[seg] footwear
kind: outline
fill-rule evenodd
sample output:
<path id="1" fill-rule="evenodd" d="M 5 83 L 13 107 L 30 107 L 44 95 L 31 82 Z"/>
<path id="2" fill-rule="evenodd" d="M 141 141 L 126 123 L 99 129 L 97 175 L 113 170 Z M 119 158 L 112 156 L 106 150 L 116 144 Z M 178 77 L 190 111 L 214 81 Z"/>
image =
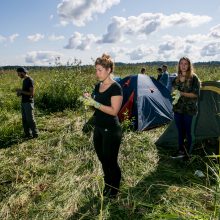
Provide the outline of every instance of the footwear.
<path id="1" fill-rule="evenodd" d="M 109 195 L 111 190 L 110 187 L 106 186 L 105 187 L 103 191 L 103 196 L 108 196 Z"/>
<path id="2" fill-rule="evenodd" d="M 171 154 L 171 158 L 176 159 L 180 158 L 184 158 L 186 155 L 184 151 L 182 151 L 178 150 L 177 152 L 172 155 Z"/>
<path id="3" fill-rule="evenodd" d="M 115 189 L 109 186 L 105 186 L 105 187 L 103 191 L 103 196 L 109 198 L 113 199 L 116 198 L 116 197 L 118 193 L 118 189 Z"/>
<path id="4" fill-rule="evenodd" d="M 33 137 L 34 138 L 38 138 L 38 134 L 34 134 Z"/>
<path id="5" fill-rule="evenodd" d="M 27 139 L 31 139 L 33 137 L 31 135 L 27 134 L 26 134 L 22 136 L 22 138 Z"/>
<path id="6" fill-rule="evenodd" d="M 115 188 L 112 188 L 110 194 L 109 193 L 109 198 L 113 199 L 117 197 L 116 196 L 118 195 L 119 190 Z"/>

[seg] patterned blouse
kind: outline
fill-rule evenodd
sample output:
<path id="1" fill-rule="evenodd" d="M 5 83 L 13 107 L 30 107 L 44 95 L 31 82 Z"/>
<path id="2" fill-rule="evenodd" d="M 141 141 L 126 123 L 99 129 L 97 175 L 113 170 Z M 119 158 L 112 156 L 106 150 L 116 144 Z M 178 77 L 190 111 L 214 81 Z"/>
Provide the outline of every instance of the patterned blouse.
<path id="1" fill-rule="evenodd" d="M 179 113 L 191 115 L 196 115 L 198 111 L 198 98 L 200 94 L 200 81 L 197 75 L 195 74 L 193 74 L 191 78 L 187 79 L 183 82 L 178 81 L 177 78 L 177 76 L 173 81 L 173 85 L 174 89 L 176 89 L 182 92 L 189 93 L 193 93 L 197 95 L 197 98 L 191 98 L 183 96 L 180 96 L 179 100 L 178 101 L 173 107 L 173 111 Z"/>

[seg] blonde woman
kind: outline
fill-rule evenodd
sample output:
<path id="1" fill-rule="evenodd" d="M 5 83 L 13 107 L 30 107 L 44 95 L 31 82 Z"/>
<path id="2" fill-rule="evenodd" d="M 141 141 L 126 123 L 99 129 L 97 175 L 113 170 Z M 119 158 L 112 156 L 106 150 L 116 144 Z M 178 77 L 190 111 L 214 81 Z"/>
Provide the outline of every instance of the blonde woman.
<path id="1" fill-rule="evenodd" d="M 195 117 L 198 111 L 198 99 L 200 92 L 200 81 L 197 75 L 193 71 L 193 67 L 190 59 L 186 57 L 182 57 L 178 63 L 178 73 L 177 77 L 173 81 L 173 85 L 174 89 L 178 90 L 180 97 L 177 102 L 173 106 L 174 116 L 175 122 L 178 132 L 178 145 L 179 145 L 177 153 L 172 156 L 174 158 L 183 158 L 191 153 L 194 141 L 194 133 Z"/>

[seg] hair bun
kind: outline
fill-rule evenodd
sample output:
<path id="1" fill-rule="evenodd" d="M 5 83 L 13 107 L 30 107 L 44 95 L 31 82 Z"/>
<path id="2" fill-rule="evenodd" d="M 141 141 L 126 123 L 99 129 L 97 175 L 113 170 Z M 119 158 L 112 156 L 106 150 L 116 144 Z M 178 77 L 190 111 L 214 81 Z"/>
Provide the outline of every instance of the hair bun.
<path id="1" fill-rule="evenodd" d="M 111 59 L 110 55 L 104 53 L 102 56 L 102 59 Z"/>

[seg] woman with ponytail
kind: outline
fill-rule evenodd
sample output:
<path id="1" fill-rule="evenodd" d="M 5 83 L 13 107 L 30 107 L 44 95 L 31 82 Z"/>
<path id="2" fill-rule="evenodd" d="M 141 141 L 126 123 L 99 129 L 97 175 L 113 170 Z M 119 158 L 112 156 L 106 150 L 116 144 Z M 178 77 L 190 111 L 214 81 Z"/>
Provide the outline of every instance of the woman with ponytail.
<path id="1" fill-rule="evenodd" d="M 115 81 L 113 80 L 112 75 L 114 68 L 114 64 L 110 56 L 106 54 L 101 55 L 103 56 L 97 58 L 95 62 L 96 76 L 100 82 L 96 84 L 92 95 L 85 93 L 84 96 L 86 105 L 94 106 L 95 110 L 94 116 L 95 118 L 95 125 L 93 138 L 95 150 L 98 157 L 102 165 L 104 176 L 104 181 L 105 185 L 103 193 L 103 196 L 114 197 L 118 194 L 121 177 L 121 170 L 118 163 L 118 155 L 122 137 L 122 133 L 120 123 L 117 115 L 121 107 L 122 102 L 123 98 L 121 86 Z"/>

